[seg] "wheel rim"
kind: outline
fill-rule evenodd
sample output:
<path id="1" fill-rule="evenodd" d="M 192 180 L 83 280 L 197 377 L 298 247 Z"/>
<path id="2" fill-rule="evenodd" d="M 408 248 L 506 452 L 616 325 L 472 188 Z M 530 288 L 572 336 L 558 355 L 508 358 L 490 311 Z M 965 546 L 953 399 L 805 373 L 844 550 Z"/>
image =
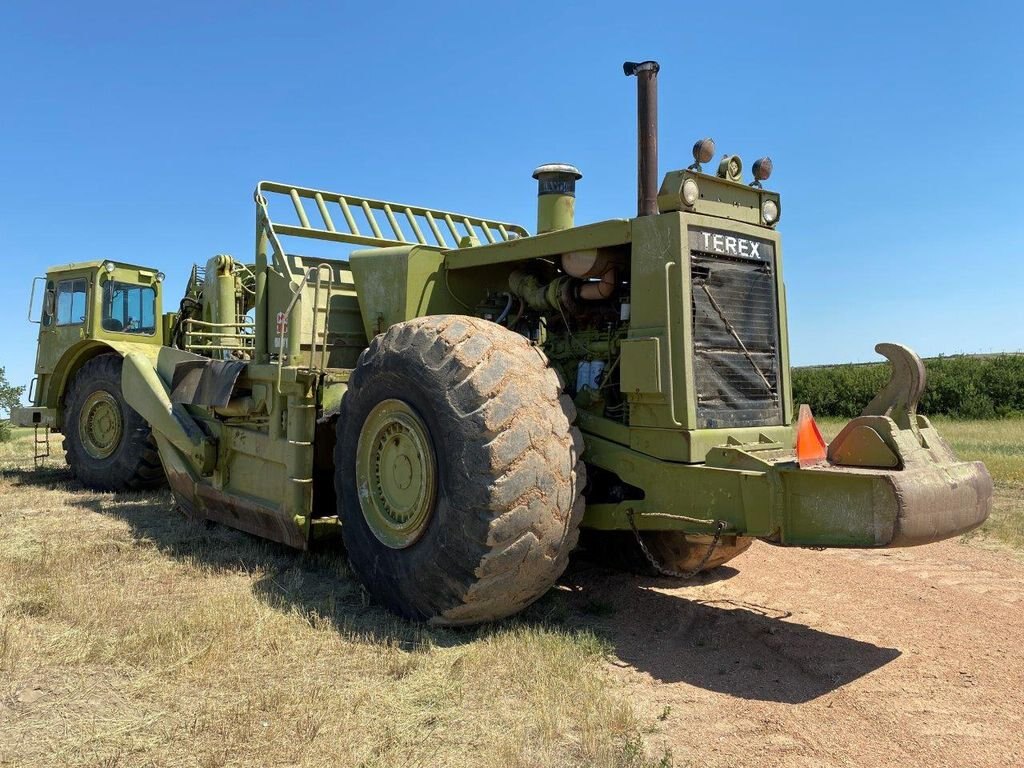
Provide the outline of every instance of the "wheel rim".
<path id="1" fill-rule="evenodd" d="M 399 549 L 410 546 L 422 535 L 430 519 L 436 498 L 437 472 L 436 460 L 425 424 L 407 403 L 396 399 L 387 399 L 376 405 L 367 417 L 360 432 L 357 448 L 356 478 L 363 517 L 376 538 L 390 548 Z"/>
<path id="2" fill-rule="evenodd" d="M 95 459 L 104 459 L 113 454 L 120 442 L 123 431 L 123 422 L 120 407 L 113 395 L 105 390 L 100 390 L 88 395 L 81 410 L 79 420 L 79 431 L 83 446 L 88 454 Z"/>

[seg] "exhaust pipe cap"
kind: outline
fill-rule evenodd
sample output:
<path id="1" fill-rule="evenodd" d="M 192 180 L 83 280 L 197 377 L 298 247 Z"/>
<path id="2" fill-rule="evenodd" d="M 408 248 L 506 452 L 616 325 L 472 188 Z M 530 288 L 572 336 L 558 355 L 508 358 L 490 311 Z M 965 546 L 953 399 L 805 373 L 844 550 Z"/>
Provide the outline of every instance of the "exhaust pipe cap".
<path id="1" fill-rule="evenodd" d="M 660 66 L 658 62 L 653 60 L 649 60 L 642 62 L 632 62 L 628 61 L 623 63 L 623 71 L 626 76 L 634 76 L 643 71 L 651 71 L 656 73 L 660 70 Z"/>

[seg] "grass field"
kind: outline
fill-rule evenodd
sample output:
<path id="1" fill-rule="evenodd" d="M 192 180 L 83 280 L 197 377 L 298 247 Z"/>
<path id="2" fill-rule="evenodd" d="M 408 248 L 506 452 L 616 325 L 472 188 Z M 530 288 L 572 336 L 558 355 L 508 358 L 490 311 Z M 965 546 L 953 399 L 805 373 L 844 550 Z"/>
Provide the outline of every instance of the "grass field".
<path id="1" fill-rule="evenodd" d="M 223 528 L 191 525 L 175 513 L 167 493 L 112 496 L 81 490 L 57 461 L 41 472 L 31 472 L 31 433 L 20 431 L 12 442 L 0 444 L 0 765 L 179 766 L 666 766 L 674 763 L 671 754 L 655 754 L 646 746 L 664 725 L 657 717 L 640 718 L 606 669 L 610 646 L 587 625 L 590 610 L 568 599 L 570 587 L 558 587 L 519 618 L 470 631 L 431 630 L 402 621 L 371 604 L 337 553 L 302 554 Z M 986 460 L 997 482 L 997 504 L 991 520 L 972 539 L 991 545 L 1024 547 L 1024 422 L 940 422 L 939 427 L 962 456 Z M 826 421 L 824 431 L 833 435 L 840 424 Z M 677 764 L 691 764 L 687 756 L 676 755 Z"/>

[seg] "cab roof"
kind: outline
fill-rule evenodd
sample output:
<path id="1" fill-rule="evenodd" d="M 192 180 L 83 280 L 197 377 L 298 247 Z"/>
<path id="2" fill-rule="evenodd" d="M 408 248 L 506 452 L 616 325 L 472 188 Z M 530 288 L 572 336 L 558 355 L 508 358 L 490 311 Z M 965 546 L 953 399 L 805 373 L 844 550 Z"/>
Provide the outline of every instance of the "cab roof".
<path id="1" fill-rule="evenodd" d="M 98 269 L 108 262 L 112 263 L 117 267 L 155 273 L 159 270 L 153 267 L 138 265 L 112 259 L 103 259 L 101 260 L 94 260 L 61 264 L 47 268 L 46 273 L 49 274 L 53 272 L 85 271 Z"/>

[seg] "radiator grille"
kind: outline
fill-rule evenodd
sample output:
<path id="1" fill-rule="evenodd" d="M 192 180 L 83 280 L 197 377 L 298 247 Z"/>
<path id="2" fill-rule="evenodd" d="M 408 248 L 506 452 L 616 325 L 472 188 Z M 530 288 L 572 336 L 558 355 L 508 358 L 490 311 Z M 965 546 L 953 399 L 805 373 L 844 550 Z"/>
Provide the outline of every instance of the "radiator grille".
<path id="1" fill-rule="evenodd" d="M 783 418 L 779 388 L 779 344 L 774 251 L 770 242 L 753 240 L 722 232 L 710 233 L 690 230 L 693 321 L 693 350 L 698 426 L 705 428 L 780 425 Z"/>

